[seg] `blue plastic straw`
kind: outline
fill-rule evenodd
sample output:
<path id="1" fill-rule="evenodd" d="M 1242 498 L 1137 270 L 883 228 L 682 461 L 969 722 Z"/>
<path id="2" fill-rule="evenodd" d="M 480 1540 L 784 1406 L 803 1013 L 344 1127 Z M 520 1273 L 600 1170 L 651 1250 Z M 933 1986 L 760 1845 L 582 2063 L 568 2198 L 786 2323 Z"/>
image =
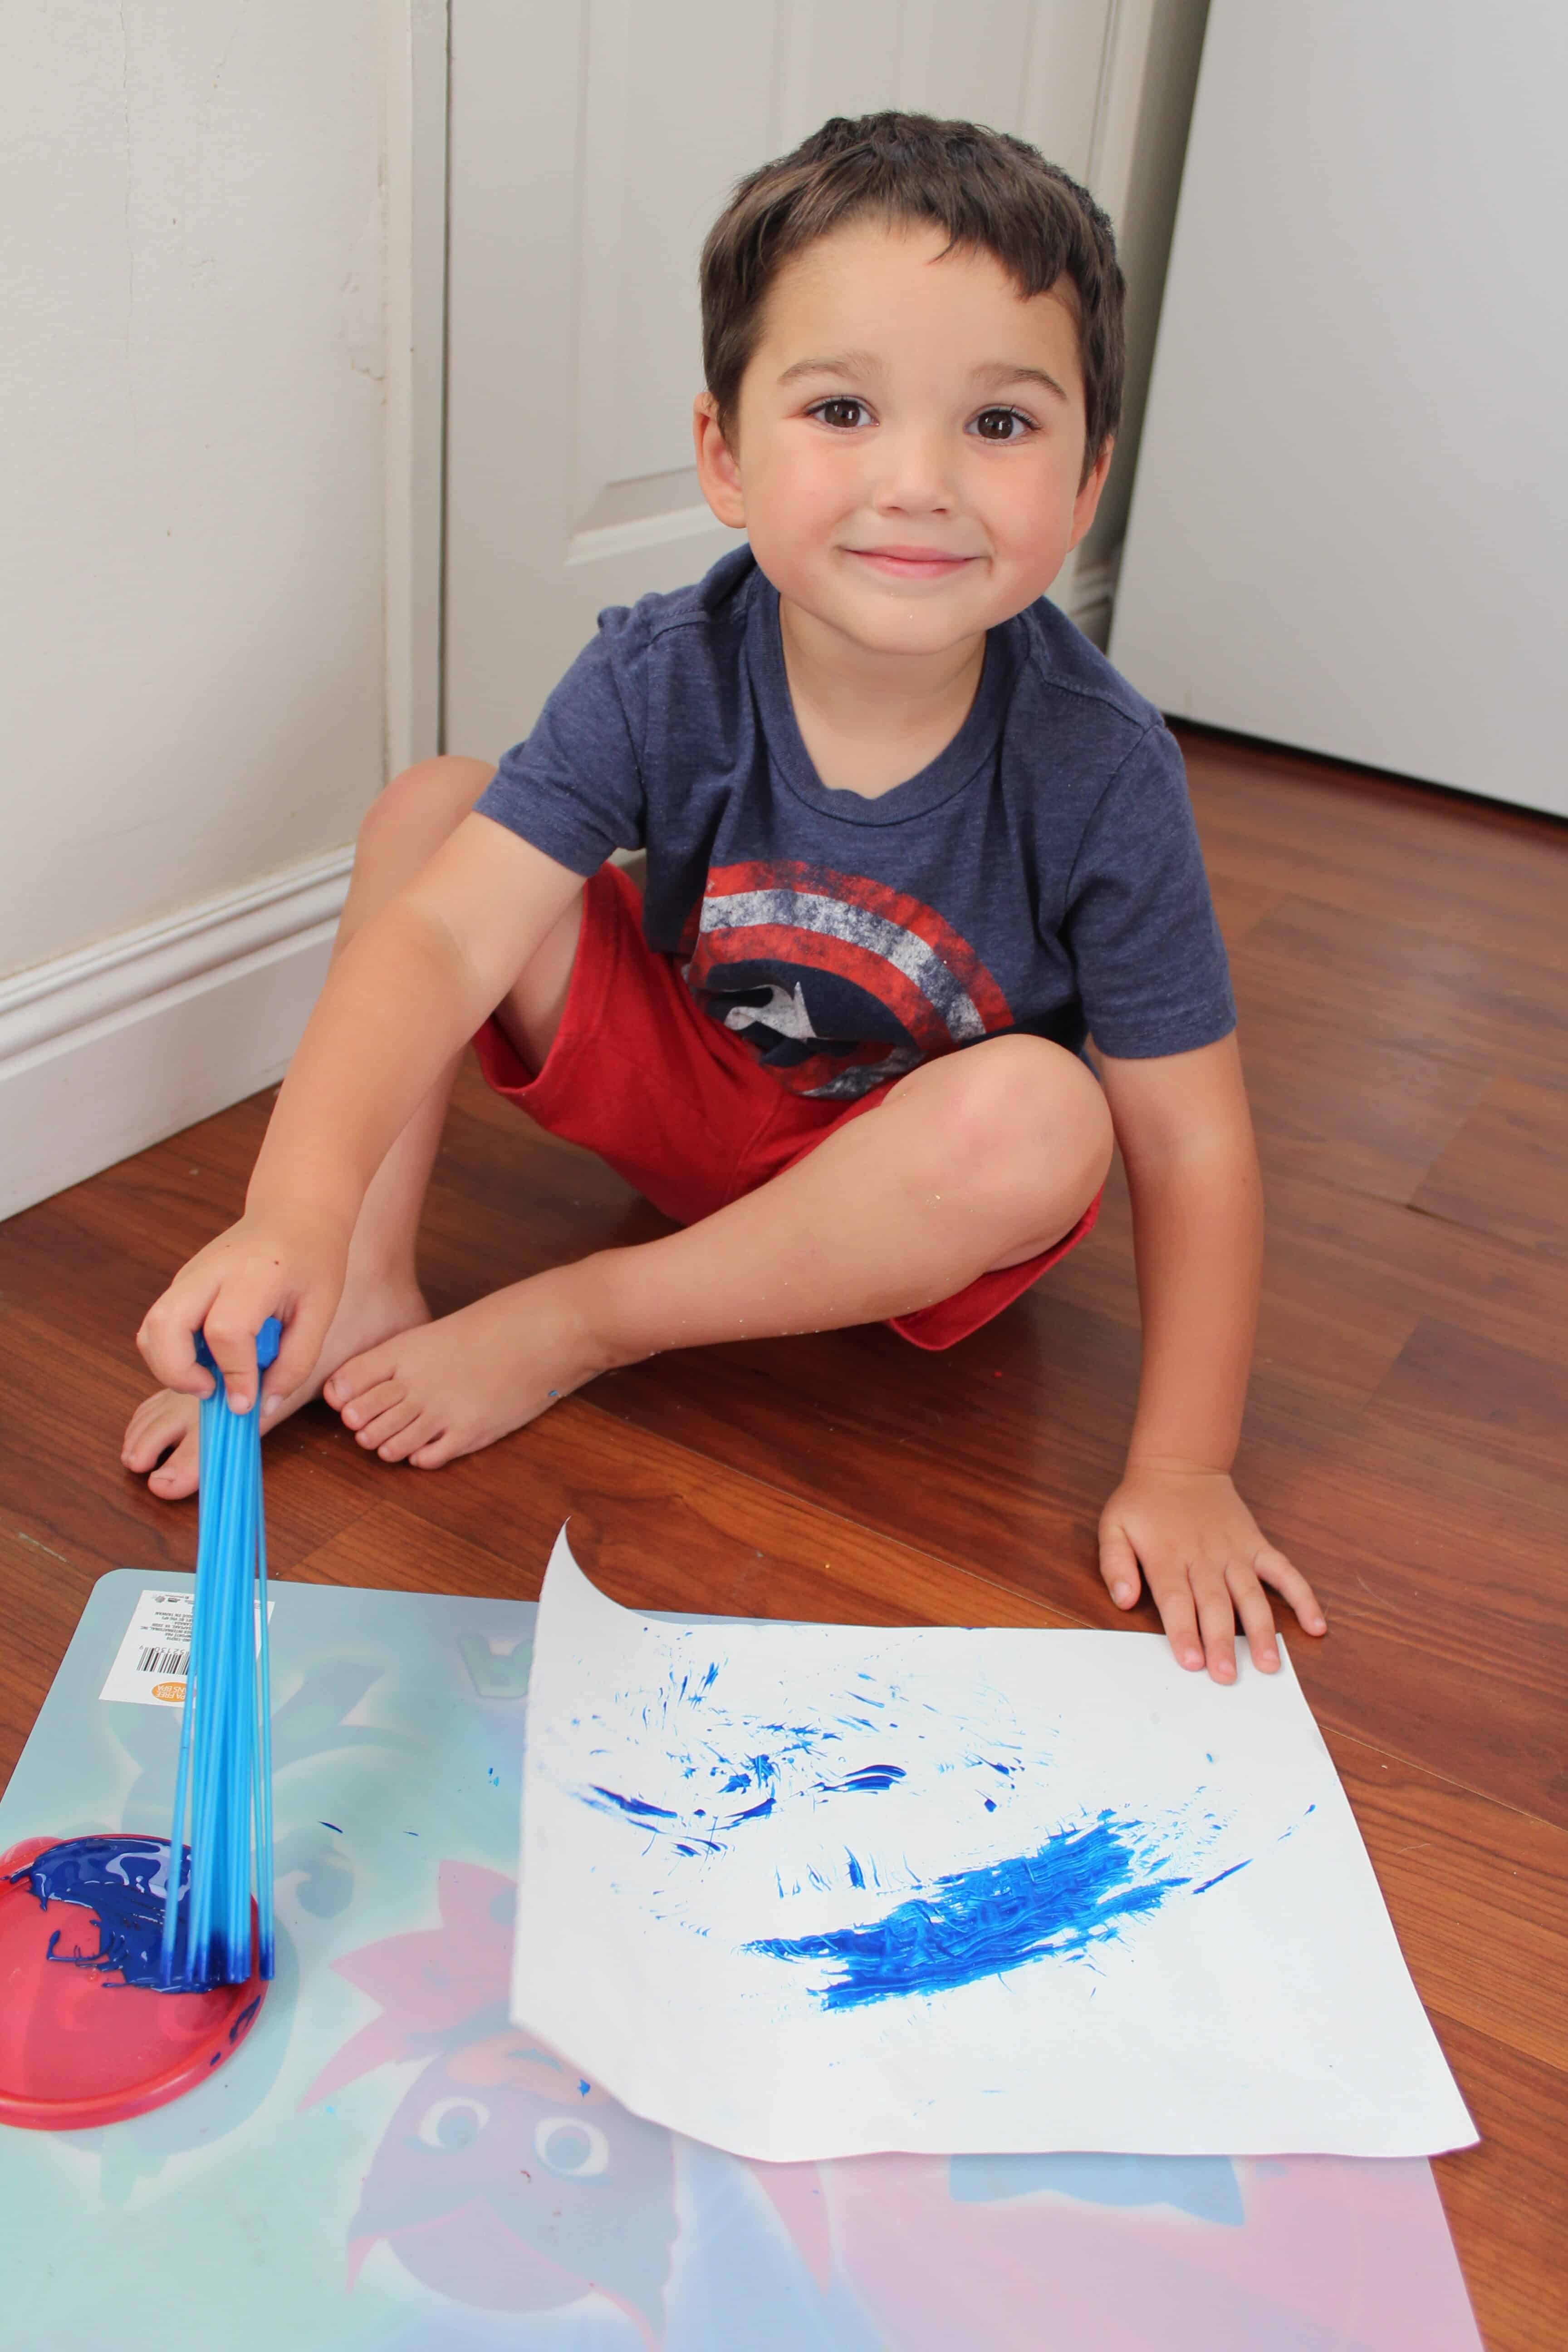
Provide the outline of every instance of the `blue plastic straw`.
<path id="1" fill-rule="evenodd" d="M 173 1990 L 248 1979 L 256 1958 L 263 1979 L 274 1974 L 270 1706 L 266 1559 L 259 1454 L 259 1398 L 243 1416 L 228 1410 L 223 1377 L 199 1334 L 196 1353 L 216 1379 L 214 1391 L 199 1407 L 200 1493 L 196 1586 L 179 1755 L 162 1949 L 161 1981 Z M 268 1318 L 257 1339 L 258 1371 L 275 1360 L 281 1335 L 279 1322 Z M 258 1954 L 253 1955 L 251 1918 L 253 1838 Z M 179 1867 L 189 1799 L 189 1873 Z M 183 1951 L 180 1936 L 181 1877 L 185 1878 Z"/>

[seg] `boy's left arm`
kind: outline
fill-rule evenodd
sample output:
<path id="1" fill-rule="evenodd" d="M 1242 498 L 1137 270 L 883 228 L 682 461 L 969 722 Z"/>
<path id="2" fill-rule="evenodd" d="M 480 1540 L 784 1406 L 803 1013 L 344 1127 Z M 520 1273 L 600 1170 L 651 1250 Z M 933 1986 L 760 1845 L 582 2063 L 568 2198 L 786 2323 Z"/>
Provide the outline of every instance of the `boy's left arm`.
<path id="1" fill-rule="evenodd" d="M 1100 1573 L 1119 1606 L 1134 1605 L 1141 1568 L 1180 1663 L 1226 1683 L 1235 1676 L 1235 1620 L 1239 1617 L 1257 1665 L 1275 1670 L 1279 1660 L 1266 1583 L 1282 1594 L 1310 1633 L 1322 1634 L 1326 1622 L 1306 1579 L 1263 1536 L 1229 1475 L 1239 1435 L 1257 1321 L 1262 1249 L 1261 1185 L 1235 1034 L 1200 1050 L 1149 1060 L 1102 1058 L 1102 1076 L 1131 1190 L 1142 1327 L 1142 1364 L 1137 1412 L 1124 1477 L 1102 1513 L 1100 1528 Z"/>

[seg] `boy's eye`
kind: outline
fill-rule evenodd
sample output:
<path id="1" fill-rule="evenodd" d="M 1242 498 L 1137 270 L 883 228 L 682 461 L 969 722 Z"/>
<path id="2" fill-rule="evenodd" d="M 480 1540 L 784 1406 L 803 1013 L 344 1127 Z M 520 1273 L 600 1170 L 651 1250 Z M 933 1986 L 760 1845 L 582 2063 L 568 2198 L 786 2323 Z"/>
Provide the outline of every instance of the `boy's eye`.
<path id="1" fill-rule="evenodd" d="M 1020 412 L 1012 408 L 987 408 L 974 418 L 972 428 L 977 436 L 994 442 L 1006 442 L 1024 437 L 1035 429 L 1030 420 Z"/>
<path id="2" fill-rule="evenodd" d="M 808 412 L 816 420 L 831 426 L 842 429 L 852 429 L 859 425 L 868 415 L 866 404 L 857 397 L 836 395 L 819 403 Z"/>

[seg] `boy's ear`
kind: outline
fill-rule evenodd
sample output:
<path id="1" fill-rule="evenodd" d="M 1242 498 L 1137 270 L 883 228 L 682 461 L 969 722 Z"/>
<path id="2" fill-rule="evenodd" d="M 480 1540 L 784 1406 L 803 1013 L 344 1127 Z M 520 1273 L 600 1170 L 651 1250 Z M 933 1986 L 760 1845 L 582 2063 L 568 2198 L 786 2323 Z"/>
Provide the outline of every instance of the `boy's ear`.
<path id="1" fill-rule="evenodd" d="M 718 520 L 731 530 L 745 528 L 744 504 L 737 459 L 721 428 L 713 395 L 705 390 L 695 398 L 693 415 L 693 435 L 697 470 L 703 495 Z"/>
<path id="2" fill-rule="evenodd" d="M 1104 442 L 1096 461 L 1077 494 L 1074 506 L 1071 535 L 1068 541 L 1068 550 L 1076 548 L 1092 524 L 1108 474 L 1115 445 L 1112 436 Z"/>

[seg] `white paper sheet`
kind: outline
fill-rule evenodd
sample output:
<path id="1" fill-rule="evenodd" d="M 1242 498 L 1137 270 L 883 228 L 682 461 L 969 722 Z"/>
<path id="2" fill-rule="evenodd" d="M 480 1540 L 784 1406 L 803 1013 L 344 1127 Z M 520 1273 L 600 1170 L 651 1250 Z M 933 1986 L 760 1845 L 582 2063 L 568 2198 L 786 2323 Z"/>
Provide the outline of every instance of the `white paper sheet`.
<path id="1" fill-rule="evenodd" d="M 617 1608 L 581 1575 L 562 1531 L 543 1584 L 531 1676 L 513 2016 L 641 2116 L 749 2158 L 783 2162 L 888 2151 L 1415 2155 L 1468 2145 L 1477 2137 L 1409 1978 L 1346 1799 L 1290 1667 L 1225 1688 L 1179 1669 L 1162 1637 L 1114 1633 L 665 1622 Z"/>

